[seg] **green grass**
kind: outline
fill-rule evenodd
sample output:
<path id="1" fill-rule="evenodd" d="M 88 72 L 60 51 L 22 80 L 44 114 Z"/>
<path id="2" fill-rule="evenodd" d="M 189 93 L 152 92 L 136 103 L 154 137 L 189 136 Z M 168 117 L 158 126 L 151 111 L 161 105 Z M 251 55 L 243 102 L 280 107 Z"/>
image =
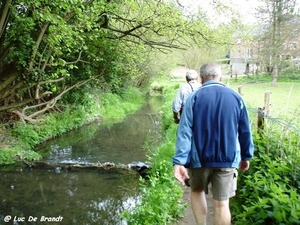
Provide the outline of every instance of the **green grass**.
<path id="1" fill-rule="evenodd" d="M 278 82 L 276 87 L 271 86 L 270 83 L 257 83 L 235 84 L 230 84 L 230 87 L 237 91 L 241 88 L 241 93 L 246 104 L 250 107 L 256 108 L 265 106 L 265 96 L 267 92 L 270 92 L 270 115 L 276 117 L 280 116 L 287 117 L 294 114 L 295 111 L 299 108 L 300 104 L 299 100 L 300 92 L 300 83 L 290 82 Z"/>
<path id="2" fill-rule="evenodd" d="M 300 107 L 300 103 L 299 99 L 300 93 L 300 80 L 294 80 L 292 81 L 284 78 L 279 79 L 276 86 L 271 86 L 271 82 L 272 80 L 270 76 L 262 76 L 252 77 L 248 78 L 244 76 L 238 76 L 237 81 L 234 76 L 233 78 L 225 77 L 222 82 L 234 90 L 239 91 L 240 87 L 242 96 L 248 107 L 256 109 L 259 107 L 265 107 L 265 96 L 266 92 L 270 92 L 270 114 L 274 117 L 281 117 L 288 118 L 294 115 L 296 111 L 298 111 Z M 163 79 L 158 82 L 153 82 L 150 88 L 160 90 L 168 87 L 172 87 L 179 88 L 179 86 L 185 82 L 184 79 L 180 80 L 170 78 L 168 79 Z"/>

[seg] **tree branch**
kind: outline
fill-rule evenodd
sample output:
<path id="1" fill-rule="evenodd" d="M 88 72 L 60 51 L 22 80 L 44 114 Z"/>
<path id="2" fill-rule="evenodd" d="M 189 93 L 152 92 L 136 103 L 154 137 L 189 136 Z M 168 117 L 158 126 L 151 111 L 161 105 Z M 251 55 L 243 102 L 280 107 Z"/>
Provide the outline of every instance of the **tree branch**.
<path id="1" fill-rule="evenodd" d="M 50 23 L 45 23 L 40 33 L 39 34 L 37 41 L 31 56 L 31 61 L 29 63 L 29 71 L 32 71 L 35 59 L 35 57 L 38 51 L 39 46 L 47 29 L 48 28 Z"/>
<path id="2" fill-rule="evenodd" d="M 42 84 L 50 83 L 54 83 L 64 80 L 64 78 L 58 78 L 60 79 L 52 80 L 42 81 L 38 83 L 36 88 L 35 95 L 35 99 L 40 99 L 41 97 L 39 95 L 39 89 Z M 47 93 L 48 94 L 52 93 L 48 91 L 49 92 L 44 92 L 43 95 L 44 97 Z"/>
<path id="3" fill-rule="evenodd" d="M 0 26 L 0 37 L 2 37 L 2 35 L 6 26 L 7 22 L 8 22 L 9 12 L 10 5 L 12 0 L 6 0 L 4 4 L 2 1 L 1 7 L 2 5 L 1 9 Z"/>
<path id="4" fill-rule="evenodd" d="M 61 92 L 60 94 L 54 97 L 50 100 L 46 102 L 41 103 L 36 105 L 28 106 L 24 107 L 24 108 L 22 111 L 22 113 L 16 110 L 15 110 L 14 114 L 15 112 L 24 122 L 26 121 L 33 122 L 42 121 L 40 120 L 34 119 L 39 115 L 44 113 L 48 110 L 54 107 L 57 102 L 63 95 L 69 91 L 74 88 L 79 87 L 88 82 L 93 79 L 91 78 L 89 79 L 78 82 L 70 87 Z M 26 114 L 26 110 L 31 109 L 40 108 L 41 106 L 45 106 L 42 109 L 35 112 L 30 115 L 27 116 Z M 46 81 L 42 83 L 48 83 L 48 81 Z M 58 82 L 59 80 L 60 79 L 56 80 L 53 80 Z"/>

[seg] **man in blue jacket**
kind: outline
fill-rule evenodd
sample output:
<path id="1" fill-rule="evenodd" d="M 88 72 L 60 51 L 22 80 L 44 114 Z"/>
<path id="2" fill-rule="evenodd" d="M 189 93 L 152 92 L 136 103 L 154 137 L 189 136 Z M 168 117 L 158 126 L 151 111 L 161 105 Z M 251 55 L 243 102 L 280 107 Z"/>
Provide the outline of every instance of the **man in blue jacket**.
<path id="1" fill-rule="evenodd" d="M 211 183 L 211 189 L 214 201 L 214 225 L 231 225 L 231 215 L 229 207 L 229 199 L 235 195 L 237 180 L 237 169 L 244 171 L 248 170 L 250 165 L 249 161 L 253 156 L 254 149 L 249 118 L 245 104 L 242 98 L 238 93 L 221 83 L 222 78 L 221 67 L 215 63 L 207 63 L 200 67 L 200 74 L 202 81 L 202 87 L 190 95 L 187 100 L 180 121 L 177 132 L 176 149 L 176 153 L 173 159 L 175 178 L 185 186 L 185 179 L 190 179 L 191 193 L 191 204 L 197 225 L 205 225 L 206 221 L 207 207 L 205 193 L 208 194 L 208 184 Z"/>

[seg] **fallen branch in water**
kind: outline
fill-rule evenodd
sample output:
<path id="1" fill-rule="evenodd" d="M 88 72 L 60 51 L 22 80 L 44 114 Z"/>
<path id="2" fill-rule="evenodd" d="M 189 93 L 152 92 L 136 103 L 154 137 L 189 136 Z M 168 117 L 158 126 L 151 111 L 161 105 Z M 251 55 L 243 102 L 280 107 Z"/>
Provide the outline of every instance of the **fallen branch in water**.
<path id="1" fill-rule="evenodd" d="M 129 171 L 138 172 L 142 177 L 146 177 L 147 173 L 147 172 L 150 168 L 150 166 L 142 162 L 133 162 L 129 164 L 116 164 L 112 162 L 99 163 L 66 163 L 62 162 L 58 163 L 51 163 L 44 161 L 26 162 L 28 161 L 23 160 L 23 163 L 27 166 L 31 168 L 53 169 L 54 171 L 69 170 L 93 169 L 107 170 L 120 171 L 125 170 Z"/>

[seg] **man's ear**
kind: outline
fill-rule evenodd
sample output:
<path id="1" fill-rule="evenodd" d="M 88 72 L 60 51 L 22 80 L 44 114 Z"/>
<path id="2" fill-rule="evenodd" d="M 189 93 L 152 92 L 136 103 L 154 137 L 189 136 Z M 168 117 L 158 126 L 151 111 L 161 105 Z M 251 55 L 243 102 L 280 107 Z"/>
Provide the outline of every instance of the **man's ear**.
<path id="1" fill-rule="evenodd" d="M 221 82 L 223 77 L 221 76 L 219 80 Z"/>
<path id="2" fill-rule="evenodd" d="M 200 75 L 200 80 L 202 85 L 204 82 L 204 77 Z"/>

